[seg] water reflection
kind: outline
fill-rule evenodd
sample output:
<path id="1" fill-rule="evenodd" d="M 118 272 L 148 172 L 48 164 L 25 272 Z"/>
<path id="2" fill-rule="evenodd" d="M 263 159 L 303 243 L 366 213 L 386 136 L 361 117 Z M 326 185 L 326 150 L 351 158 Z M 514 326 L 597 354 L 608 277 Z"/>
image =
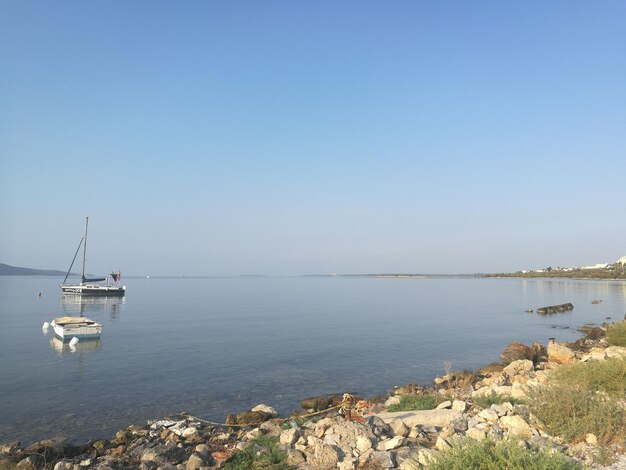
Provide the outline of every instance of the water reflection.
<path id="1" fill-rule="evenodd" d="M 62 356 L 66 354 L 77 354 L 82 356 L 83 354 L 101 350 L 101 340 L 98 338 L 80 340 L 79 342 L 71 346 L 69 341 L 64 341 L 55 336 L 50 341 L 50 346 L 54 349 L 58 356 Z"/>
<path id="2" fill-rule="evenodd" d="M 70 316 L 87 316 L 94 313 L 103 314 L 108 314 L 111 320 L 118 320 L 125 300 L 125 297 L 87 296 L 79 294 L 63 294 L 61 298 L 61 309 L 64 314 Z"/>

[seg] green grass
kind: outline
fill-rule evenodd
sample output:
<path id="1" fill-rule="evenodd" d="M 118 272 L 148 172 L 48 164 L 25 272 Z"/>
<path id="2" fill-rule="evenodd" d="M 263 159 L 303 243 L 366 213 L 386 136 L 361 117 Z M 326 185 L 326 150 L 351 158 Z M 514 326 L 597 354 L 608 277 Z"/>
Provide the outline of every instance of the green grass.
<path id="1" fill-rule="evenodd" d="M 532 412 L 545 426 L 548 432 L 561 437 L 571 442 L 583 441 L 587 433 L 593 433 L 598 438 L 600 445 L 622 447 L 626 441 L 626 411 L 620 403 L 626 396 L 626 360 L 611 359 L 613 360 L 582 363 L 559 367 L 551 376 L 549 386 L 529 388 L 527 404 Z"/>
<path id="2" fill-rule="evenodd" d="M 286 453 L 281 451 L 278 446 L 278 437 L 270 437 L 262 436 L 251 441 L 249 445 L 245 450 L 238 452 L 224 465 L 223 470 L 295 470 L 295 467 L 286 464 Z M 258 447 L 263 447 L 264 451 L 257 455 Z"/>
<path id="3" fill-rule="evenodd" d="M 487 395 L 474 398 L 474 404 L 479 407 L 484 409 L 489 407 L 494 404 L 501 404 L 507 402 L 511 403 L 512 405 L 521 404 L 525 404 L 524 400 L 516 399 L 507 395 L 499 395 L 494 391 L 489 395 Z"/>
<path id="4" fill-rule="evenodd" d="M 400 398 L 400 403 L 398 404 L 390 405 L 386 410 L 390 412 L 401 411 L 426 410 L 434 409 L 438 404 L 438 400 L 436 396 L 432 395 L 402 395 Z"/>
<path id="5" fill-rule="evenodd" d="M 288 421 L 285 422 L 280 426 L 284 429 L 289 429 L 293 427 L 291 422 L 295 422 L 295 423 L 298 427 L 302 427 L 305 423 L 310 422 L 315 423 L 326 417 L 326 416 L 317 415 L 309 418 L 294 418 Z"/>
<path id="6" fill-rule="evenodd" d="M 622 321 L 611 325 L 607 328 L 607 342 L 611 345 L 618 346 L 622 346 L 626 347 L 626 321 Z"/>
<path id="7" fill-rule="evenodd" d="M 584 468 L 562 454 L 534 451 L 522 447 L 515 441 L 502 441 L 497 444 L 490 440 L 480 442 L 470 441 L 465 445 L 448 450 L 434 463 L 428 466 L 428 470 L 465 470 L 469 469 L 484 470 L 496 470 L 500 469 L 515 470 L 576 470 Z"/>
<path id="8" fill-rule="evenodd" d="M 593 361 L 562 366 L 557 369 L 553 372 L 551 381 L 566 385 L 576 386 L 585 390 L 604 392 L 613 398 L 622 399 L 626 398 L 626 359 L 611 359 L 602 361 Z"/>

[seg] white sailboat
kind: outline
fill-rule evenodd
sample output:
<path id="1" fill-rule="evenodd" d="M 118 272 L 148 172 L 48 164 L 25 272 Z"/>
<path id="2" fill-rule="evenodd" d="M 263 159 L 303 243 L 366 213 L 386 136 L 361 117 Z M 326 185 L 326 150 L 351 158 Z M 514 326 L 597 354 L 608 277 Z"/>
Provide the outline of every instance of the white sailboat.
<path id="1" fill-rule="evenodd" d="M 90 279 L 85 276 L 87 244 L 88 222 L 89 217 L 86 216 L 85 233 L 80 242 L 77 249 L 69 269 L 64 280 L 60 285 L 60 287 L 63 293 L 102 296 L 125 296 L 126 286 L 121 286 L 120 283 L 121 276 L 120 272 L 110 274 L 115 284 L 109 284 L 108 277 L 100 278 L 94 278 Z M 81 245 L 83 245 L 83 257 L 81 282 L 77 284 L 65 284 L 69 275 Z M 100 284 L 101 281 L 105 281 L 105 284 Z"/>

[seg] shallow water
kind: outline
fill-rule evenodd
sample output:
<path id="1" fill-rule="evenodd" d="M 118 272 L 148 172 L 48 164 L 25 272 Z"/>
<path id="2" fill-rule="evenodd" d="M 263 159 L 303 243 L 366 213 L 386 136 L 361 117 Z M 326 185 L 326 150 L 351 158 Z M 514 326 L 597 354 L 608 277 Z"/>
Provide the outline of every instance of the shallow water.
<path id="1" fill-rule="evenodd" d="M 269 277 L 145 279 L 126 279 L 127 295 L 124 299 L 89 299 L 60 296 L 59 277 L 0 277 L 0 443 L 20 439 L 25 443 L 47 437 L 64 436 L 76 441 L 112 436 L 118 429 L 181 410 L 206 419 L 222 421 L 229 412 L 241 411 L 264 402 L 286 413 L 298 407 L 299 400 L 308 396 L 349 391 L 368 396 L 387 393 L 395 384 L 418 383 L 427 385 L 447 368 L 457 369 L 475 368 L 498 360 L 499 353 L 512 341 L 546 343 L 549 336 L 565 342 L 581 336 L 574 330 L 587 323 L 601 324 L 607 318 L 622 319 L 626 310 L 626 282 L 457 278 L 403 279 L 324 277 L 273 278 Z M 42 323 L 62 314 L 77 315 L 81 313 L 105 325 L 100 341 L 81 341 L 75 351 L 42 331 Z M 574 303 L 574 311 L 545 317 L 524 312 L 528 309 L 567 302 Z"/>

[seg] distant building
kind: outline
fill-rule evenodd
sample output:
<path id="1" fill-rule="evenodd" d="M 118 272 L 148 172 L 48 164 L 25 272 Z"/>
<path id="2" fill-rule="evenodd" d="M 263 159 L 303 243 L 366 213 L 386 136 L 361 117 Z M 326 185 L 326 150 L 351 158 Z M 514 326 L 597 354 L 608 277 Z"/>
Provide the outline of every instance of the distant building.
<path id="1" fill-rule="evenodd" d="M 607 263 L 598 263 L 598 264 L 591 266 L 585 266 L 580 268 L 585 270 L 589 269 L 604 269 L 608 267 L 610 265 Z"/>
<path id="2" fill-rule="evenodd" d="M 623 256 L 614 263 L 617 264 L 626 265 L 626 256 Z"/>

